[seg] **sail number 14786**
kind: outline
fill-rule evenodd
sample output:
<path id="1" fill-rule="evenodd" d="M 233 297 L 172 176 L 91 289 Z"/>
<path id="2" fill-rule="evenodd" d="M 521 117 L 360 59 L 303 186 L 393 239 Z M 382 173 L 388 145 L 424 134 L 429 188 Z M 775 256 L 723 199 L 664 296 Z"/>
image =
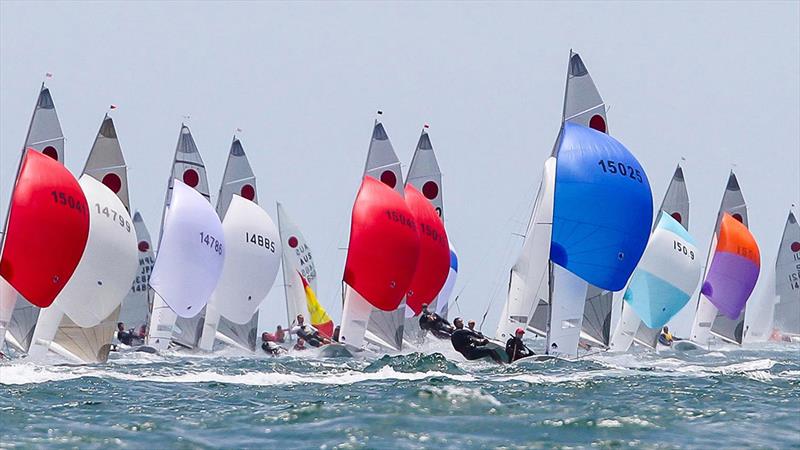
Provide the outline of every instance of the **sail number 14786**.
<path id="1" fill-rule="evenodd" d="M 207 245 L 216 252 L 221 255 L 223 254 L 223 244 L 218 240 L 211 235 L 200 231 L 200 238 L 201 242 Z"/>

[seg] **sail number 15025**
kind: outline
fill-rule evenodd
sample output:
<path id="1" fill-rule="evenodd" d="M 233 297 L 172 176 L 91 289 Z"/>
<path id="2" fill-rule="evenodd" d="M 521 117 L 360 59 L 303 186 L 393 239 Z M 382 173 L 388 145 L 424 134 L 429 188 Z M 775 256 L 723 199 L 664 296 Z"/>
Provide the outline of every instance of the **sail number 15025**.
<path id="1" fill-rule="evenodd" d="M 631 165 L 627 165 L 622 162 L 618 162 L 611 160 L 601 160 L 597 162 L 605 173 L 617 174 L 637 181 L 641 183 L 643 182 L 642 174 L 639 169 L 634 169 Z"/>

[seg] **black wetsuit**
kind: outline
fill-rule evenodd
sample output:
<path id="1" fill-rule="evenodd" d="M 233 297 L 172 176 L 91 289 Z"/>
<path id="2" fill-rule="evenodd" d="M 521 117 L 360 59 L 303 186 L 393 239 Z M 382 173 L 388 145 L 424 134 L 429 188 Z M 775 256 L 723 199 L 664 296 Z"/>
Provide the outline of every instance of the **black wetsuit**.
<path id="1" fill-rule="evenodd" d="M 534 352 L 529 349 L 524 345 L 523 341 L 515 336 L 508 339 L 505 350 L 509 357 L 509 361 L 512 362 L 529 356 L 533 356 Z"/>
<path id="2" fill-rule="evenodd" d="M 135 337 L 134 333 L 131 331 L 118 331 L 117 333 L 117 337 L 119 341 L 123 344 L 130 346 L 131 346 L 135 345 L 133 341 Z"/>
<path id="3" fill-rule="evenodd" d="M 314 347 L 319 347 L 323 345 L 323 342 L 319 335 L 317 331 L 312 332 L 308 332 L 306 327 L 304 324 L 297 333 L 298 336 L 304 340 L 310 345 Z"/>
<path id="4" fill-rule="evenodd" d="M 429 331 L 436 337 L 440 339 L 446 339 L 450 338 L 454 330 L 453 326 L 448 321 L 437 314 L 432 312 L 422 313 L 419 320 L 419 325 L 422 330 Z"/>
<path id="5" fill-rule="evenodd" d="M 273 356 L 277 356 L 280 352 L 281 351 L 281 347 L 276 344 L 272 342 L 266 341 L 264 341 L 261 346 L 262 350 L 269 354 Z"/>
<path id="6" fill-rule="evenodd" d="M 494 350 L 484 347 L 488 341 L 477 333 L 467 329 L 456 329 L 451 336 L 451 342 L 455 350 L 462 354 L 467 360 L 474 360 L 489 357 L 496 362 L 502 362 L 502 359 Z"/>

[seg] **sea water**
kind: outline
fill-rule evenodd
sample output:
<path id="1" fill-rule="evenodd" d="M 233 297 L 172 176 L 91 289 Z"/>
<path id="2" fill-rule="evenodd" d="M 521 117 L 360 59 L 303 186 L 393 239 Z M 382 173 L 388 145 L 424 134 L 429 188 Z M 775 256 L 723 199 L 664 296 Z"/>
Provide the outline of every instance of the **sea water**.
<path id="1" fill-rule="evenodd" d="M 0 448 L 60 447 L 65 448 L 318 448 L 322 449 L 391 448 L 782 448 L 800 447 L 800 344 L 764 344 L 752 347 L 685 353 L 592 354 L 577 361 L 521 362 L 505 366 L 465 361 L 449 348 L 433 353 L 346 359 L 316 359 L 311 353 L 275 358 L 228 354 L 206 356 L 175 353 L 156 355 L 138 353 L 116 354 L 107 364 L 83 366 L 35 365 L 15 360 L 0 364 Z"/>

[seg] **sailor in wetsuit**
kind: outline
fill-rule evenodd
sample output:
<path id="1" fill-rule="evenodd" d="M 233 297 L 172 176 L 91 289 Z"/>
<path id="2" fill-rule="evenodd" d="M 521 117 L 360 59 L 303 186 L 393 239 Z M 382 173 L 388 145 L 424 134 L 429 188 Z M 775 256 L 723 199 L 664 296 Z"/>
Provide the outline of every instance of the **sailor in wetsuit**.
<path id="1" fill-rule="evenodd" d="M 465 329 L 461 318 L 455 318 L 454 323 L 456 329 L 451 336 L 451 342 L 455 350 L 462 354 L 468 360 L 472 360 L 488 357 L 497 362 L 502 364 L 503 360 L 494 350 L 484 347 L 489 342 L 486 338 L 471 330 Z"/>
<path id="2" fill-rule="evenodd" d="M 262 335 L 262 343 L 261 347 L 263 351 L 272 356 L 278 356 L 284 349 L 280 346 L 273 340 L 274 336 L 268 332 L 264 332 Z"/>
<path id="3" fill-rule="evenodd" d="M 123 344 L 130 346 L 134 345 L 133 340 L 135 336 L 132 332 L 125 330 L 125 324 L 122 322 L 117 322 L 117 339 Z"/>
<path id="4" fill-rule="evenodd" d="M 508 339 L 505 350 L 509 357 L 509 361 L 513 362 L 519 359 L 534 355 L 534 352 L 527 348 L 523 342 L 524 329 L 520 328 L 516 328 L 515 335 Z"/>
<path id="5" fill-rule="evenodd" d="M 290 330 L 290 334 L 294 334 L 306 341 L 310 345 L 314 347 L 319 347 L 325 344 L 329 344 L 331 342 L 324 337 L 312 326 L 304 323 L 304 317 L 302 314 L 298 314 L 296 318 L 298 324 Z"/>
<path id="6" fill-rule="evenodd" d="M 434 312 L 429 311 L 427 302 L 422 305 L 422 311 L 419 320 L 419 325 L 422 330 L 431 332 L 436 337 L 440 339 L 449 339 L 454 330 L 452 325 L 445 319 Z"/>

